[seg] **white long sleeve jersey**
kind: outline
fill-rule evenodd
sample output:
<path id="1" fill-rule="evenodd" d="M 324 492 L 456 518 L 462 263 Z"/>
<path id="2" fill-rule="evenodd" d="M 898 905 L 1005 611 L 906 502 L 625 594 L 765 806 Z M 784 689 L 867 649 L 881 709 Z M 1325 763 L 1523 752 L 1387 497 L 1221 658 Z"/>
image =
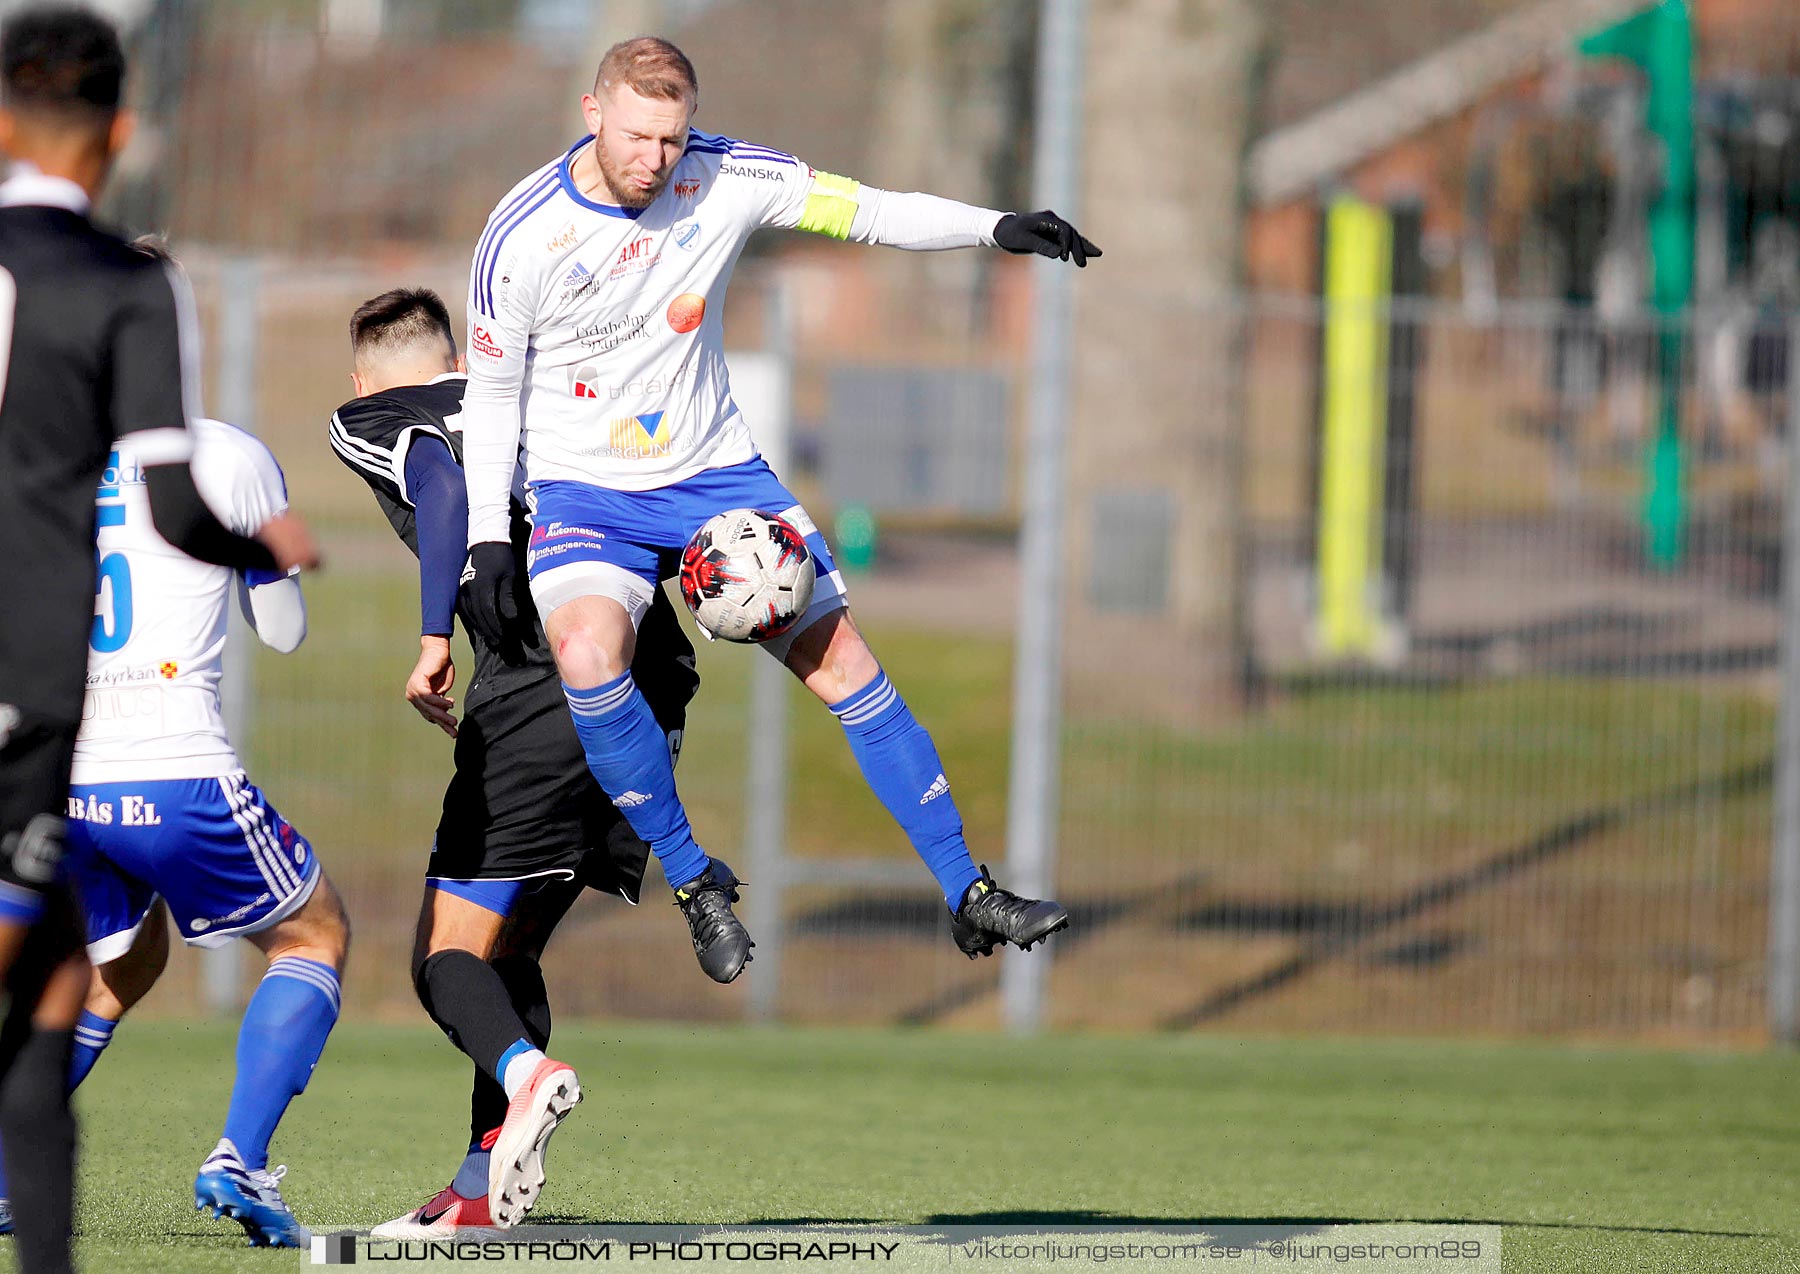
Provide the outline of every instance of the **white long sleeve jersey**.
<path id="1" fill-rule="evenodd" d="M 272 573 L 247 579 L 225 567 L 199 562 L 165 543 L 152 524 L 142 466 L 127 434 L 109 458 L 98 492 L 98 581 L 81 726 L 75 745 L 72 783 L 221 777 L 241 768 L 224 726 L 219 691 L 227 632 L 227 607 L 234 580 L 259 636 L 277 649 L 292 650 L 305 635 L 305 615 L 298 578 Z M 201 497 L 224 526 L 249 535 L 288 506 L 282 470 L 266 446 L 248 433 L 218 421 L 195 419 L 190 467 Z"/>
<path id="2" fill-rule="evenodd" d="M 587 137 L 513 188 L 492 213 L 475 251 L 470 274 L 468 350 L 469 382 L 463 417 L 471 544 L 508 539 L 508 498 L 519 459 L 528 483 L 570 480 L 622 490 L 651 490 L 757 456 L 749 427 L 732 398 L 723 347 L 722 308 L 730 275 L 750 234 L 762 227 L 794 228 L 846 239 L 921 250 L 988 245 L 1002 213 L 928 195 L 885 192 L 814 170 L 787 153 L 690 129 L 685 152 L 658 198 L 640 211 L 598 203 L 579 193 L 569 169 Z"/>

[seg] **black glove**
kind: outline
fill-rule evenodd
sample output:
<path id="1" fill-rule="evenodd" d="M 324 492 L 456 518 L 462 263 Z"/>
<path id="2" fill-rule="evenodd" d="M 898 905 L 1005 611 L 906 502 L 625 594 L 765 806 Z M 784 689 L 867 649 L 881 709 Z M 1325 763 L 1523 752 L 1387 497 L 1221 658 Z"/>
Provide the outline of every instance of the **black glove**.
<path id="1" fill-rule="evenodd" d="M 459 587 L 460 608 L 467 624 L 488 646 L 498 648 L 516 635 L 519 610 L 514 590 L 516 570 L 513 547 L 507 542 L 491 541 L 474 544 L 470 549 Z"/>
<path id="2" fill-rule="evenodd" d="M 1078 267 L 1085 268 L 1088 257 L 1097 258 L 1103 255 L 1101 249 L 1085 238 L 1068 222 L 1053 212 L 1048 210 L 1025 214 L 1006 213 L 996 225 L 993 232 L 997 245 L 1010 252 L 1020 254 L 1033 252 L 1066 261 L 1072 259 Z"/>

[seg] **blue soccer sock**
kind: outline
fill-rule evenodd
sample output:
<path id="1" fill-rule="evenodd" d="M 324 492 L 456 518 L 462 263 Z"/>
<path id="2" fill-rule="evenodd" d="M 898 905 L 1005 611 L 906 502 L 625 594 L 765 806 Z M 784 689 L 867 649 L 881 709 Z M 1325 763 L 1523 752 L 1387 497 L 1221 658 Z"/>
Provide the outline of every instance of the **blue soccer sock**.
<path id="1" fill-rule="evenodd" d="M 949 907 L 956 909 L 968 887 L 980 878 L 963 837 L 962 821 L 933 742 L 882 671 L 872 682 L 828 708 L 841 721 L 852 751 L 869 786 L 900 825 L 942 889 Z"/>
<path id="2" fill-rule="evenodd" d="M 84 1009 L 75 1029 L 69 1081 L 70 1091 L 76 1089 L 88 1075 L 111 1040 L 117 1021 L 102 1017 Z"/>
<path id="3" fill-rule="evenodd" d="M 489 1182 L 491 1151 L 476 1143 L 470 1146 L 465 1158 L 451 1184 L 451 1189 L 462 1198 L 471 1200 L 486 1197 Z"/>
<path id="4" fill-rule="evenodd" d="M 705 872 L 709 859 L 696 842 L 676 789 L 668 741 L 629 673 L 589 691 L 564 685 L 573 721 L 592 774 L 637 834 L 652 848 L 672 889 L 677 888 Z"/>
<path id="5" fill-rule="evenodd" d="M 305 1088 L 339 1014 L 340 990 L 338 975 L 330 965 L 290 955 L 273 960 L 245 1012 L 238 1039 L 237 1070 L 223 1136 L 233 1142 L 247 1168 L 266 1168 L 269 1140 L 291 1100 Z"/>

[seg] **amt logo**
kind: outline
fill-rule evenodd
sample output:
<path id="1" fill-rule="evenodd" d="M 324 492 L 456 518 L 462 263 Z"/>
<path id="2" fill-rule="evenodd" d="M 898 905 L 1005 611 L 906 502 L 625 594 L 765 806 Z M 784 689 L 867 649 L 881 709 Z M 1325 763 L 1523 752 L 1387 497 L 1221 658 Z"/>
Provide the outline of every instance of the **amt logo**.
<path id="1" fill-rule="evenodd" d="M 634 240 L 623 248 L 615 264 L 615 268 L 623 267 L 640 259 L 645 253 L 652 241 L 650 237 L 646 236 Z"/>

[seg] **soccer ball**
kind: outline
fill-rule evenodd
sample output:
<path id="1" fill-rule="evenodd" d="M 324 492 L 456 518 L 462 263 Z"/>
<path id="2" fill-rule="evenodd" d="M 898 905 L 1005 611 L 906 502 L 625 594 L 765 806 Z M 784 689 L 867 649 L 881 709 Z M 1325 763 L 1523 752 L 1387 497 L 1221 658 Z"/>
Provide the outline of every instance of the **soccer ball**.
<path id="1" fill-rule="evenodd" d="M 752 509 L 736 509 L 713 516 L 692 537 L 681 554 L 680 583 L 683 597 L 700 627 L 713 636 L 734 642 L 760 642 L 786 632 L 809 607 L 814 587 L 814 565 L 801 534 L 792 524 L 775 515 Z"/>

